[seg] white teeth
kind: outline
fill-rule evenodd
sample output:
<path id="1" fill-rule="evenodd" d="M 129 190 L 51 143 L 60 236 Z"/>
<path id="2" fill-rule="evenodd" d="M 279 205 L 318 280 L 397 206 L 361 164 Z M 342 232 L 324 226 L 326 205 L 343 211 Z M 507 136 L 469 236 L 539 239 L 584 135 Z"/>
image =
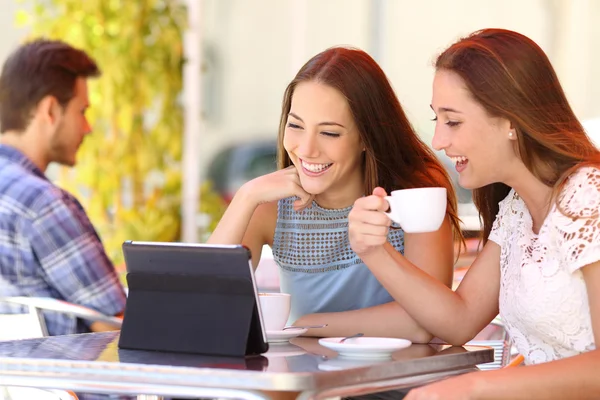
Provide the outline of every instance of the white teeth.
<path id="1" fill-rule="evenodd" d="M 459 163 L 463 163 L 467 161 L 467 158 L 463 156 L 458 156 L 456 157 L 450 157 L 450 158 L 455 164 Z"/>
<path id="2" fill-rule="evenodd" d="M 314 173 L 320 172 L 328 168 L 331 164 L 310 164 L 304 161 L 302 161 L 302 167 L 306 169 L 311 172 L 316 172 Z"/>

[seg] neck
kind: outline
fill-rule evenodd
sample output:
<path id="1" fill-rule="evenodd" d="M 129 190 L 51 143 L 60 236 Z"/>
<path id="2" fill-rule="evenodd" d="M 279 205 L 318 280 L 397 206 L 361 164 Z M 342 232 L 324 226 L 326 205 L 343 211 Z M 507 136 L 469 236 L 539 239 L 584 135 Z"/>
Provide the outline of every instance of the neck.
<path id="1" fill-rule="evenodd" d="M 551 207 L 553 188 L 546 185 L 532 174 L 532 173 L 524 167 L 524 171 L 520 171 L 516 174 L 517 178 L 511 181 L 505 183 L 514 189 L 524 201 L 528 209 L 532 219 L 534 232 L 538 232 L 549 212 Z"/>
<path id="2" fill-rule="evenodd" d="M 361 173 L 361 179 L 352 179 L 351 182 L 342 182 L 334 187 L 331 188 L 325 192 L 315 196 L 315 200 L 319 206 L 328 209 L 342 209 L 353 205 L 356 200 L 364 195 L 364 180 Z"/>
<path id="3" fill-rule="evenodd" d="M 0 143 L 14 148 L 18 150 L 26 156 L 31 161 L 43 172 L 45 172 L 49 163 L 43 151 L 43 146 L 40 146 L 39 140 L 29 133 L 25 132 L 7 131 L 0 136 Z"/>

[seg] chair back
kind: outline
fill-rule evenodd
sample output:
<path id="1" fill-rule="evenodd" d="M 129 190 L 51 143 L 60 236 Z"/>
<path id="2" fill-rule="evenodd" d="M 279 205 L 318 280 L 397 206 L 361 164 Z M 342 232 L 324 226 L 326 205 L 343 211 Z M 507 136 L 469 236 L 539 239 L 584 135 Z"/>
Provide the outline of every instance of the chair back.
<path id="1" fill-rule="evenodd" d="M 40 311 L 39 311 L 31 307 L 29 313 L 13 314 L 0 314 L 0 340 L 12 340 L 36 338 L 48 336 L 44 318 Z"/>
<path id="2" fill-rule="evenodd" d="M 482 370 L 497 369 L 507 366 L 510 362 L 512 349 L 512 341 L 502 322 L 499 318 L 497 318 L 482 330 L 473 340 L 466 343 L 468 345 L 488 346 L 494 348 L 494 362 L 483 364 L 479 364 L 478 368 Z"/>
<path id="3" fill-rule="evenodd" d="M 38 338 L 48 336 L 48 334 L 43 316 L 40 310 L 33 307 L 27 307 L 30 312 L 17 314 L 0 314 L 0 341 Z M 77 396 L 74 392 L 67 391 L 26 387 L 0 386 L 0 400 L 28 400 L 32 399 L 41 400 L 77 400 Z"/>

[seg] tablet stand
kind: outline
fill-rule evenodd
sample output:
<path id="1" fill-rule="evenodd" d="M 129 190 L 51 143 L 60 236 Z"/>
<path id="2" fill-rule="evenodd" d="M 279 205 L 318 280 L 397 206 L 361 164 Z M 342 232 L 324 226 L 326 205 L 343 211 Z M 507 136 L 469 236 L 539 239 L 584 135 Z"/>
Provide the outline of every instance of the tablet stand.
<path id="1" fill-rule="evenodd" d="M 255 349 L 249 348 L 251 327 L 256 304 L 252 282 L 246 278 L 225 276 L 201 276 L 132 272 L 127 275 L 129 293 L 119 343 L 119 348 L 192 353 L 211 355 L 240 356 L 257 353 Z"/>

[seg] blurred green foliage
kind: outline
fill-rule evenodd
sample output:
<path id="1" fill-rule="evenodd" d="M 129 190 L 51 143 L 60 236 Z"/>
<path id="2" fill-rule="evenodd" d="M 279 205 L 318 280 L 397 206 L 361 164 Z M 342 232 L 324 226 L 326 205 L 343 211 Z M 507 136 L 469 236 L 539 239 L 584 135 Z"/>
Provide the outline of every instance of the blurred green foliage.
<path id="1" fill-rule="evenodd" d="M 98 63 L 103 73 L 101 77 L 90 81 L 89 85 L 91 106 L 88 115 L 94 130 L 93 134 L 87 137 L 78 154 L 77 166 L 73 169 L 61 168 L 57 184 L 76 195 L 80 199 L 102 238 L 108 254 L 115 264 L 122 264 L 121 244 L 126 240 L 171 241 L 179 240 L 181 221 L 181 164 L 183 133 L 183 114 L 181 98 L 184 56 L 183 51 L 183 35 L 187 19 L 186 10 L 181 0 L 22 0 L 31 12 L 19 11 L 16 16 L 17 22 L 31 27 L 33 37 L 41 36 L 63 40 L 88 52 Z M 225 207 L 207 183 L 202 186 L 200 211 L 208 213 L 213 224 L 220 218 Z"/>

